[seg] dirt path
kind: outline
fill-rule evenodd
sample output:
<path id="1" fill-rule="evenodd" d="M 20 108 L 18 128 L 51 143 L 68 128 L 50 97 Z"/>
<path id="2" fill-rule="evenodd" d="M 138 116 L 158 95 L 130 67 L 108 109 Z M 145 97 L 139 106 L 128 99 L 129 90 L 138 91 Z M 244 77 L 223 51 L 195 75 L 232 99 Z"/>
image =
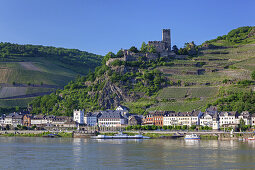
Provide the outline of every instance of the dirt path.
<path id="1" fill-rule="evenodd" d="M 41 69 L 37 67 L 31 62 L 19 62 L 19 64 L 23 67 L 28 70 L 39 71 L 43 71 Z"/>

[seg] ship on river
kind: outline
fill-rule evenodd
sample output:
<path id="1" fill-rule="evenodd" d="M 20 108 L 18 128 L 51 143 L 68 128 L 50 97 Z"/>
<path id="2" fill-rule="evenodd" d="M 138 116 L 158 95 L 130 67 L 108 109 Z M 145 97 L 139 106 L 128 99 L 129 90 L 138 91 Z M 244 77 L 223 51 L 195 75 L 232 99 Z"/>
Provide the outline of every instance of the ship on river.
<path id="1" fill-rule="evenodd" d="M 118 134 L 111 136 L 105 135 L 101 135 L 93 136 L 90 138 L 95 139 L 149 139 L 150 137 L 145 136 L 138 134 L 139 135 L 130 136 L 126 134 L 124 134 L 121 132 L 118 133 Z"/>

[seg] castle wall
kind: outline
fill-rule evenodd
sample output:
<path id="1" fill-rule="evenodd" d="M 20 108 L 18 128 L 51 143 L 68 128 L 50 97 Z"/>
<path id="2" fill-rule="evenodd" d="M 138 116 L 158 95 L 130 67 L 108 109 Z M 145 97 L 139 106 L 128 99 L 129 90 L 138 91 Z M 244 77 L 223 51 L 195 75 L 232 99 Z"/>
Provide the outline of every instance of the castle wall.
<path id="1" fill-rule="evenodd" d="M 155 47 L 156 51 L 160 53 L 164 51 L 165 51 L 166 47 L 166 44 L 164 42 L 160 41 L 149 41 L 148 43 L 149 47 L 151 45 Z"/>

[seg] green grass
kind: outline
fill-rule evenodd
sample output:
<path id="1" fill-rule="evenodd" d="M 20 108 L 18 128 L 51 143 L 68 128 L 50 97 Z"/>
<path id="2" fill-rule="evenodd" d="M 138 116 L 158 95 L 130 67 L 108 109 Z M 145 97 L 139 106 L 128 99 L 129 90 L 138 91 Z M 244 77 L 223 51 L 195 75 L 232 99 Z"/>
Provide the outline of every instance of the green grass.
<path id="1" fill-rule="evenodd" d="M 17 134 L 12 133 L 4 134 L 0 134 L 0 136 L 12 137 L 16 136 L 23 137 L 43 137 L 45 135 L 51 134 L 51 132 L 45 132 L 37 134 L 31 133 L 24 133 L 20 134 L 22 133 L 19 134 L 15 133 Z M 65 137 L 72 138 L 72 133 L 62 132 L 60 132 L 58 133 L 59 137 Z"/>

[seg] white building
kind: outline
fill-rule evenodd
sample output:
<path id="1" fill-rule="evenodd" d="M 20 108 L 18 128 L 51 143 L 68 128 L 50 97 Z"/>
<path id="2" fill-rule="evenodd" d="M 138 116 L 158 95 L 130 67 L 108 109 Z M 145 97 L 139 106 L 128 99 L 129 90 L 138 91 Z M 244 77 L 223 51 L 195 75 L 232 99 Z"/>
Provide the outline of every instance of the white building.
<path id="1" fill-rule="evenodd" d="M 195 111 L 191 112 L 177 113 L 172 113 L 166 114 L 163 118 L 163 125 L 166 126 L 173 126 L 177 125 L 181 126 L 185 125 L 190 126 L 195 125 L 199 125 L 200 123 L 199 121 L 202 114 L 200 111 Z"/>
<path id="2" fill-rule="evenodd" d="M 200 125 L 203 126 L 213 127 L 213 116 L 206 112 L 206 113 L 203 114 L 203 116 L 201 116 L 200 121 Z"/>
<path id="3" fill-rule="evenodd" d="M 254 126 L 255 126 L 255 114 L 252 114 L 251 117 L 251 125 Z"/>
<path id="4" fill-rule="evenodd" d="M 173 126 L 178 125 L 178 113 L 170 113 L 163 116 L 163 126 Z"/>
<path id="5" fill-rule="evenodd" d="M 102 114 L 98 119 L 98 124 L 99 126 L 114 127 L 120 127 L 126 124 L 127 121 L 125 119 L 122 115 L 122 112 L 120 111 L 106 110 L 108 111 L 102 111 L 101 114 Z"/>
<path id="6" fill-rule="evenodd" d="M 243 112 L 239 115 L 237 120 L 237 124 L 240 124 L 240 120 L 243 119 L 245 123 L 245 125 L 252 125 L 252 120 L 250 115 L 248 111 L 245 111 Z"/>
<path id="7" fill-rule="evenodd" d="M 100 112 L 96 112 L 94 113 L 88 112 L 90 113 L 86 113 L 84 117 L 84 123 L 88 126 L 97 126 L 98 116 L 102 115 L 101 114 Z"/>
<path id="8" fill-rule="evenodd" d="M 236 125 L 239 124 L 239 120 L 237 114 L 237 112 L 221 112 L 219 115 L 219 122 L 221 127 L 226 126 L 232 125 Z"/>
<path id="9" fill-rule="evenodd" d="M 37 126 L 41 126 L 43 124 L 42 121 L 43 120 L 45 116 L 43 115 L 36 115 L 32 118 L 31 119 L 31 123 L 32 127 L 33 125 Z"/>
<path id="10" fill-rule="evenodd" d="M 84 110 L 74 110 L 73 115 L 73 120 L 79 124 L 84 124 Z"/>

